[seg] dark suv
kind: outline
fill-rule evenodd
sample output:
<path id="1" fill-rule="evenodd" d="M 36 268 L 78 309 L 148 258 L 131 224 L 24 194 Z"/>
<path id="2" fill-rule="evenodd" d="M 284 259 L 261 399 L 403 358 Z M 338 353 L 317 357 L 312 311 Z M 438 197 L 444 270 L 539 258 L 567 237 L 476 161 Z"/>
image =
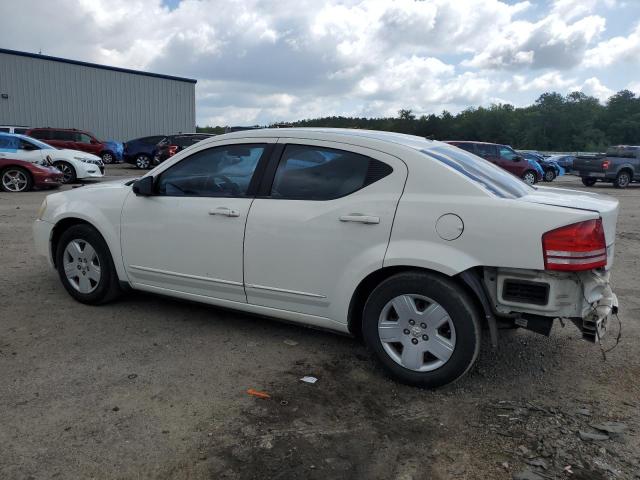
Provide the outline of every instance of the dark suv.
<path id="1" fill-rule="evenodd" d="M 529 184 L 534 184 L 542 179 L 543 170 L 538 163 L 525 159 L 508 145 L 471 141 L 447 141 L 445 142 L 474 154 L 495 164 L 517 176 Z"/>
<path id="2" fill-rule="evenodd" d="M 34 128 L 27 130 L 26 135 L 40 140 L 56 148 L 65 149 L 78 150 L 100 156 L 105 164 L 109 164 L 114 162 L 116 155 L 104 142 L 97 139 L 92 133 L 76 129 L 47 128 Z"/>
<path id="3" fill-rule="evenodd" d="M 212 134 L 203 134 L 193 133 L 191 134 L 184 134 L 170 135 L 166 137 L 157 145 L 157 149 L 153 163 L 156 165 L 164 161 L 184 149 L 199 142 L 200 141 L 216 135 Z"/>
<path id="4" fill-rule="evenodd" d="M 123 144 L 124 150 L 124 161 L 141 169 L 145 169 L 150 167 L 157 152 L 157 145 L 167 137 L 167 135 L 155 135 L 153 136 L 147 136 L 127 141 Z"/>
<path id="5" fill-rule="evenodd" d="M 597 181 L 610 182 L 617 188 L 626 188 L 631 182 L 640 181 L 640 146 L 633 146 L 621 145 L 608 148 L 605 156 L 600 155 L 592 156 L 578 156 L 574 161 L 573 168 L 577 170 L 585 186 L 593 186 Z"/>

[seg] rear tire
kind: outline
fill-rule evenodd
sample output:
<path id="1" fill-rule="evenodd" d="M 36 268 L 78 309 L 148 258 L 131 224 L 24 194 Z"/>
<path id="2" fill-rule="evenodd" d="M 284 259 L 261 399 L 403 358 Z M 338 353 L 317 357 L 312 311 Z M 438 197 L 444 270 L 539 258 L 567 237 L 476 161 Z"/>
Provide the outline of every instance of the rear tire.
<path id="1" fill-rule="evenodd" d="M 31 175 L 27 170 L 20 167 L 12 167 L 5 168 L 0 174 L 0 187 L 4 191 L 14 193 L 25 192 L 31 190 L 33 182 Z"/>
<path id="2" fill-rule="evenodd" d="M 594 186 L 597 181 L 595 178 L 583 177 L 581 179 L 584 186 L 590 187 Z"/>
<path id="3" fill-rule="evenodd" d="M 417 272 L 408 272 L 395 275 L 382 282 L 370 295 L 364 307 L 362 326 L 363 337 L 369 349 L 373 352 L 388 374 L 401 382 L 416 386 L 434 388 L 453 382 L 462 376 L 471 368 L 479 353 L 481 338 L 479 318 L 472 301 L 464 290 L 448 278 L 436 274 Z"/>
<path id="4" fill-rule="evenodd" d="M 52 165 L 63 173 L 63 184 L 67 184 L 74 183 L 77 179 L 77 175 L 74 167 L 70 163 L 62 161 L 55 161 Z"/>
<path id="5" fill-rule="evenodd" d="M 543 178 L 545 182 L 552 182 L 556 177 L 555 171 L 550 169 L 550 170 L 545 171 Z"/>
<path id="6" fill-rule="evenodd" d="M 618 173 L 614 182 L 614 183 L 615 188 L 623 189 L 627 187 L 631 182 L 631 177 L 630 173 L 626 170 L 623 170 Z"/>
<path id="7" fill-rule="evenodd" d="M 72 225 L 61 234 L 56 250 L 56 265 L 61 282 L 67 291 L 73 298 L 82 303 L 93 305 L 106 303 L 116 298 L 121 292 L 116 270 L 106 242 L 96 229 L 86 224 Z"/>

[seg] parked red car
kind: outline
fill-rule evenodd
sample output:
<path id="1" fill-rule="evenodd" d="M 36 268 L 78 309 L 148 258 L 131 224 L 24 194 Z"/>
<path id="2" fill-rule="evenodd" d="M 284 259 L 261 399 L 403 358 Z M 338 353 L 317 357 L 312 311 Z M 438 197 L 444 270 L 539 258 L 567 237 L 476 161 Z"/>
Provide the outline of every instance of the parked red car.
<path id="1" fill-rule="evenodd" d="M 532 184 L 542 180 L 542 175 L 538 169 L 531 165 L 532 164 L 507 145 L 473 141 L 447 141 L 445 142 L 474 154 L 487 160 L 497 165 L 522 179 L 527 183 Z"/>
<path id="2" fill-rule="evenodd" d="M 97 139 L 92 133 L 76 129 L 70 129 L 52 128 L 49 127 L 45 128 L 34 128 L 27 130 L 26 135 L 40 140 L 54 147 L 64 149 L 78 150 L 93 154 L 102 158 L 103 162 L 108 164 L 113 162 L 113 158 L 114 154 L 109 149 L 105 143 Z M 111 157 L 105 158 L 108 154 Z"/>
<path id="3" fill-rule="evenodd" d="M 0 188 L 4 191 L 13 193 L 29 191 L 33 188 L 55 188 L 60 186 L 63 182 L 63 173 L 51 166 L 45 166 L 25 161 L 2 157 L 0 160 Z"/>

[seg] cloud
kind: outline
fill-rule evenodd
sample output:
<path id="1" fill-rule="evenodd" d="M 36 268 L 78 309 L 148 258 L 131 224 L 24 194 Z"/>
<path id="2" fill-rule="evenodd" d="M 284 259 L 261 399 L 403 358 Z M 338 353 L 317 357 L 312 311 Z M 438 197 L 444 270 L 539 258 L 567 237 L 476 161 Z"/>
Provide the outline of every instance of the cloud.
<path id="1" fill-rule="evenodd" d="M 571 91 L 579 91 L 583 92 L 588 95 L 593 96 L 604 102 L 616 92 L 600 82 L 600 80 L 596 77 L 591 77 L 583 82 L 581 85 L 575 85 L 570 88 Z"/>
<path id="2" fill-rule="evenodd" d="M 197 123 L 202 124 L 251 124 L 328 115 L 395 115 L 399 108 L 410 108 L 421 114 L 445 109 L 455 110 L 496 101 L 524 104 L 548 89 L 563 91 L 574 85 L 604 92 L 604 86 L 591 82 L 593 74 L 580 69 L 585 66 L 634 59 L 637 30 L 627 37 L 603 38 L 607 32 L 603 9 L 615 6 L 614 0 L 555 0 L 543 11 L 536 2 L 496 0 L 394 0 L 278 0 L 183 0 L 169 8 L 160 0 L 60 0 L 56 2 L 22 0 L 19 5 L 14 2 L 0 2 L 0 18 L 12 18 L 0 30 L 0 44 L 7 48 L 30 51 L 112 65 L 196 78 Z"/>
<path id="3" fill-rule="evenodd" d="M 628 36 L 617 36 L 601 42 L 596 46 L 586 52 L 584 64 L 585 67 L 595 67 L 600 68 L 607 67 L 614 64 L 624 62 L 631 62 L 636 65 L 640 66 L 640 22 Z"/>

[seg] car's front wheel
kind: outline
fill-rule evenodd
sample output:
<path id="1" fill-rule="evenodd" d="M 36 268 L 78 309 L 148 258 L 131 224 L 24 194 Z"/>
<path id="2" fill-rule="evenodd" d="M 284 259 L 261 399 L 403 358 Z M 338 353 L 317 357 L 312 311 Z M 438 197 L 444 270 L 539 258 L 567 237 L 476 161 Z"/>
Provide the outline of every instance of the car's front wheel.
<path id="1" fill-rule="evenodd" d="M 67 162 L 61 161 L 55 161 L 53 164 L 55 168 L 57 168 L 63 175 L 63 183 L 67 184 L 75 182 L 77 178 L 77 175 L 75 169 L 72 165 Z"/>
<path id="2" fill-rule="evenodd" d="M 80 302 L 95 305 L 107 302 L 117 297 L 120 292 L 118 277 L 107 244 L 99 233 L 92 227 L 86 224 L 80 224 L 72 226 L 63 232 L 58 242 L 56 250 L 56 265 L 62 284 L 71 296 Z"/>
<path id="3" fill-rule="evenodd" d="M 584 186 L 590 187 L 594 186 L 598 179 L 586 177 L 582 177 L 582 179 L 581 179 Z"/>
<path id="4" fill-rule="evenodd" d="M 362 330 L 366 344 L 374 353 L 385 369 L 395 378 L 407 384 L 424 387 L 437 387 L 453 382 L 469 370 L 477 357 L 480 346 L 480 329 L 478 315 L 471 300 L 464 290 L 451 280 L 436 274 L 417 272 L 409 272 L 395 275 L 382 282 L 371 294 L 364 308 Z"/>
<path id="5" fill-rule="evenodd" d="M 530 185 L 531 185 L 535 184 L 537 180 L 537 176 L 535 172 L 531 170 L 527 170 L 522 176 L 522 180 L 526 183 Z"/>
<path id="6" fill-rule="evenodd" d="M 140 169 L 149 169 L 151 165 L 151 159 L 148 155 L 144 154 L 141 154 L 136 157 L 135 162 L 136 167 Z"/>
<path id="7" fill-rule="evenodd" d="M 614 182 L 614 186 L 617 188 L 626 188 L 631 182 L 631 176 L 627 170 L 623 170 L 618 173 Z"/>
<path id="8" fill-rule="evenodd" d="M 104 164 L 110 164 L 115 163 L 115 157 L 113 153 L 108 151 L 101 153 L 101 158 Z"/>
<path id="9" fill-rule="evenodd" d="M 1 186 L 3 191 L 14 193 L 27 191 L 31 189 L 33 183 L 29 172 L 22 168 L 18 167 L 9 167 L 1 172 L 0 176 L 1 180 Z"/>
<path id="10" fill-rule="evenodd" d="M 544 181 L 548 182 L 552 182 L 556 177 L 556 174 L 554 170 L 550 169 L 544 172 Z"/>

